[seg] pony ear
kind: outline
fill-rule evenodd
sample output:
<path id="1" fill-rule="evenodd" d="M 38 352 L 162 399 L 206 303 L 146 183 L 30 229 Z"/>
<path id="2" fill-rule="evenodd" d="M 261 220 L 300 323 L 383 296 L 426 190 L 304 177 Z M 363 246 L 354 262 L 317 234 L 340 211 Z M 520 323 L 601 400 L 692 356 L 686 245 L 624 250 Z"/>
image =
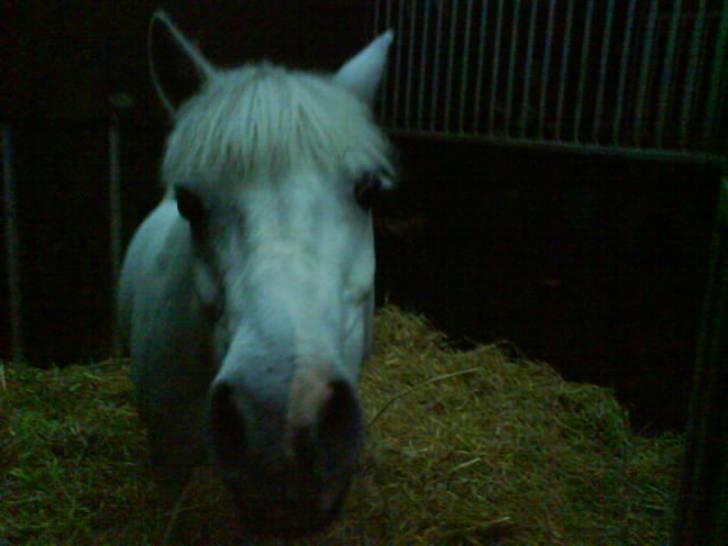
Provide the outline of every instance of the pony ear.
<path id="1" fill-rule="evenodd" d="M 174 41 L 177 48 L 183 55 L 185 63 L 185 76 L 189 76 L 190 71 L 195 73 L 196 86 L 202 81 L 206 81 L 215 77 L 218 70 L 209 62 L 199 50 L 178 28 L 166 11 L 159 9 L 152 14 L 149 25 L 147 38 L 148 58 L 151 80 L 161 101 L 173 118 L 176 113 L 176 109 L 169 98 L 160 81 L 154 59 L 153 34 L 155 23 L 159 22 L 166 29 L 168 34 Z"/>
<path id="2" fill-rule="evenodd" d="M 349 60 L 339 69 L 335 76 L 335 80 L 348 88 L 367 103 L 372 103 L 376 92 L 385 70 L 388 51 L 394 37 L 393 30 L 388 30 L 373 40 L 370 44 Z"/>

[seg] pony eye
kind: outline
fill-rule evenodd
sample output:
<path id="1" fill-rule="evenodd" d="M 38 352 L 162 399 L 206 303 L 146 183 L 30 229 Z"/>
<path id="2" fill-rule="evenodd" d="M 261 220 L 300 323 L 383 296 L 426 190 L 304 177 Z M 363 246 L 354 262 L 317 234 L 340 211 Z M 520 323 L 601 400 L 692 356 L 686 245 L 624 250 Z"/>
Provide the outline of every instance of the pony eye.
<path id="1" fill-rule="evenodd" d="M 199 226 L 203 221 L 205 214 L 204 206 L 200 197 L 193 191 L 183 186 L 179 185 L 175 187 L 175 195 L 178 209 L 181 215 L 193 225 Z"/>
<path id="2" fill-rule="evenodd" d="M 358 180 L 355 185 L 354 192 L 355 198 L 360 207 L 366 210 L 371 210 L 374 201 L 376 196 L 382 188 L 382 182 L 379 175 L 371 173 L 367 173 Z"/>

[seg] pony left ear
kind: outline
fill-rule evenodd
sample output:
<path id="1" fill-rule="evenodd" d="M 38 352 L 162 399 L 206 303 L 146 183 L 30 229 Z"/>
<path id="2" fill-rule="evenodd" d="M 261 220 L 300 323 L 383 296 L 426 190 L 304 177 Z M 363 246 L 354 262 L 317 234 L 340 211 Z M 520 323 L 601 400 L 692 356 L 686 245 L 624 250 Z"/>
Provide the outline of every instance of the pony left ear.
<path id="1" fill-rule="evenodd" d="M 367 103 L 371 104 L 374 99 L 376 92 L 385 70 L 388 51 L 394 37 L 393 30 L 388 30 L 373 40 L 370 44 L 349 60 L 339 69 L 335 76 L 335 80 L 348 88 Z"/>
<path id="2" fill-rule="evenodd" d="M 157 73 L 152 45 L 153 31 L 156 23 L 161 24 L 174 41 L 188 63 L 195 70 L 201 81 L 210 80 L 216 76 L 217 70 L 205 57 L 199 50 L 182 32 L 164 10 L 158 9 L 152 15 L 149 23 L 147 41 L 149 70 L 152 82 L 161 101 L 170 114 L 174 118 L 176 113 L 176 109 L 166 92 Z"/>

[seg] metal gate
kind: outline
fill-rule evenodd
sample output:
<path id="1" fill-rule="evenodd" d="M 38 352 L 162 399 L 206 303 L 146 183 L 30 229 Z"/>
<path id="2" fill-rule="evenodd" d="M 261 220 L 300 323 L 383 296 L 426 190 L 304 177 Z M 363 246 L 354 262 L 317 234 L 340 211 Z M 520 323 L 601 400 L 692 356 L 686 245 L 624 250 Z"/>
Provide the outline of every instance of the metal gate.
<path id="1" fill-rule="evenodd" d="M 714 156 L 728 150 L 726 114 L 728 66 L 725 53 L 728 46 L 728 3 L 718 0 L 376 0 L 372 9 L 373 35 L 392 27 L 397 34 L 392 66 L 382 90 L 379 113 L 382 124 L 398 133 L 504 141 L 516 144 L 598 149 L 612 153 L 617 149 L 676 155 L 687 153 Z"/>

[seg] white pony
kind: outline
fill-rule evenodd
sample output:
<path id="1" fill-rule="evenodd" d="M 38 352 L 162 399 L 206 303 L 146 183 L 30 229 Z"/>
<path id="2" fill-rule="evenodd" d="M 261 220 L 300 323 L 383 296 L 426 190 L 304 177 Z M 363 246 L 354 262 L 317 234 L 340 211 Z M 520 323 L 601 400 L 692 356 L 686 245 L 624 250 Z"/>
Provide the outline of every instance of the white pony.
<path id="1" fill-rule="evenodd" d="M 119 322 L 131 353 L 140 413 L 147 427 L 152 464 L 162 485 L 179 493 L 197 464 L 212 459 L 239 510 L 241 522 L 254 535 L 296 536 L 320 530 L 335 518 L 348 488 L 363 437 L 362 413 L 356 390 L 361 366 L 371 350 L 375 260 L 370 202 L 376 193 L 394 183 L 390 144 L 373 122 L 370 106 L 383 73 L 393 34 L 387 31 L 331 75 L 306 73 L 264 63 L 226 70 L 212 66 L 162 12 L 157 13 L 202 79 L 200 91 L 174 113 L 174 125 L 167 142 L 161 173 L 167 194 L 134 235 L 125 258 L 119 287 Z"/>

